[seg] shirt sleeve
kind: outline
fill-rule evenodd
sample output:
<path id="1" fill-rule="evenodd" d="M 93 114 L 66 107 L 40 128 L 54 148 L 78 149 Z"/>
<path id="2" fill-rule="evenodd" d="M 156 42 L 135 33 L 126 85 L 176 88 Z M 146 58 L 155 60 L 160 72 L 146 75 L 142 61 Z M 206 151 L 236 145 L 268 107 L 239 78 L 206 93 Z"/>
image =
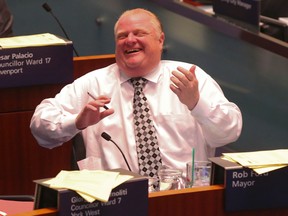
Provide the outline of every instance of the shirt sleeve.
<path id="1" fill-rule="evenodd" d="M 202 129 L 203 134 L 208 144 L 213 148 L 222 146 L 229 143 L 236 141 L 239 137 L 241 133 L 242 127 L 242 116 L 241 112 L 239 108 L 236 104 L 229 101 L 224 95 L 219 85 L 209 75 L 204 79 L 204 82 L 199 84 L 200 98 L 197 104 L 191 113 L 195 118 L 198 122 Z"/>
<path id="2" fill-rule="evenodd" d="M 89 91 L 93 96 L 109 94 L 109 89 L 116 84 L 115 73 L 115 64 L 113 64 L 104 68 L 92 71 L 74 80 L 74 82 L 63 87 L 59 93 L 53 98 L 44 99 L 36 108 L 30 123 L 30 128 L 33 135 L 36 139 L 39 145 L 48 148 L 53 148 L 59 146 L 73 138 L 81 130 L 77 129 L 75 121 L 78 115 L 91 98 L 87 93 Z"/>
<path id="3" fill-rule="evenodd" d="M 78 113 L 80 112 L 82 100 L 80 96 L 76 95 L 74 88 L 76 88 L 72 83 L 62 89 L 60 93 L 53 98 L 44 99 L 36 108 L 31 120 L 30 124 L 30 128 L 33 135 L 36 139 L 39 145 L 50 149 L 59 146 L 68 141 L 76 135 L 80 131 L 76 128 L 75 121 Z"/>

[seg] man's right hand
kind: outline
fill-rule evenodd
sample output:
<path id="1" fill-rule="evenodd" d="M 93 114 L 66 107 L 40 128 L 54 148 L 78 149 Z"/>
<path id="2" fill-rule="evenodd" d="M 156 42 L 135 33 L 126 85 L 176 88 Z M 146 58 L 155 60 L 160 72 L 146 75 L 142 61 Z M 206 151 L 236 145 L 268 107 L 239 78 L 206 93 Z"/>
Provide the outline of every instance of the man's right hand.
<path id="1" fill-rule="evenodd" d="M 109 98 L 105 96 L 99 96 L 96 100 L 90 101 L 82 110 L 78 115 L 75 122 L 77 129 L 82 130 L 86 128 L 91 125 L 93 125 L 97 123 L 104 118 L 114 113 L 114 109 L 111 108 L 106 110 L 106 109 L 103 108 L 105 104 L 111 103 L 110 102 L 110 98 Z M 103 110 L 103 111 L 100 110 L 104 109 Z"/>

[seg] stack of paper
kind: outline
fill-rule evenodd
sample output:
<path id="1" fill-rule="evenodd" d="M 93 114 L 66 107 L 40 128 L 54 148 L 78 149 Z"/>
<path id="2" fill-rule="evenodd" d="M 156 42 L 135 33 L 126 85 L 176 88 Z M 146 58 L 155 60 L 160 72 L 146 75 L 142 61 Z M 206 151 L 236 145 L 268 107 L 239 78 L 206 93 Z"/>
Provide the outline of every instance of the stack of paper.
<path id="1" fill-rule="evenodd" d="M 42 46 L 47 45 L 45 46 L 52 45 L 63 45 L 67 43 L 65 40 L 58 37 L 52 34 L 48 33 L 42 33 L 44 34 L 27 35 L 21 36 L 17 36 L 4 38 L 0 38 L 0 47 L 3 48 L 12 48 L 29 47 Z"/>
<path id="2" fill-rule="evenodd" d="M 46 181 L 44 183 L 48 184 L 51 188 L 58 189 L 68 189 L 76 191 L 79 195 L 83 197 L 86 201 L 91 202 L 98 200 L 106 203 L 109 199 L 112 189 L 132 178 L 134 176 L 126 175 L 122 175 L 118 172 L 107 171 L 97 170 L 89 171 L 91 170 L 82 170 L 80 171 L 61 171 L 56 177 Z"/>
<path id="3" fill-rule="evenodd" d="M 238 163 L 244 167 L 247 167 L 252 169 L 259 174 L 261 174 L 278 169 L 284 167 L 288 165 L 288 149 L 278 149 L 280 150 L 275 150 L 255 151 L 251 152 L 233 153 L 223 153 L 225 159 Z"/>

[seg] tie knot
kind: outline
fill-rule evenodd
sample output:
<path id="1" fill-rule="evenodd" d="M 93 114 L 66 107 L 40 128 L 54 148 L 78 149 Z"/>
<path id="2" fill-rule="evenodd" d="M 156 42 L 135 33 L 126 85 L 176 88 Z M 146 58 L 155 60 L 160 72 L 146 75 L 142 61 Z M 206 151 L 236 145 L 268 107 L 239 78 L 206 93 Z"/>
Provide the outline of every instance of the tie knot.
<path id="1" fill-rule="evenodd" d="M 138 88 L 143 89 L 145 85 L 148 81 L 147 79 L 140 77 L 136 77 L 138 78 L 132 78 L 128 81 L 133 85 L 134 89 Z"/>

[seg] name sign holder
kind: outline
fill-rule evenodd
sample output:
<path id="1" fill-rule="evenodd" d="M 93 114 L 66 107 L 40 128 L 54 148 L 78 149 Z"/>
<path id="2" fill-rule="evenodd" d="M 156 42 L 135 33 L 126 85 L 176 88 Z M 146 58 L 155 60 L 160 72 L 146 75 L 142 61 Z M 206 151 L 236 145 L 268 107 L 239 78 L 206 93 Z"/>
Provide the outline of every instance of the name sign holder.
<path id="1" fill-rule="evenodd" d="M 235 24 L 248 30 L 254 32 L 259 32 L 260 30 L 259 24 L 260 22 L 260 0 L 213 0 L 213 10 L 217 18 L 218 17 L 222 18 L 225 20 Z"/>
<path id="2" fill-rule="evenodd" d="M 45 36 L 57 38 L 59 37 L 49 34 L 43 34 L 37 35 L 20 36 L 0 39 L 0 88 L 5 88 L 25 86 L 49 84 L 69 83 L 73 81 L 73 47 L 72 42 L 65 39 L 61 39 L 61 43 L 47 43 Z M 43 42 L 38 40 L 36 45 L 32 43 L 9 46 L 2 46 L 2 43 L 9 41 L 27 40 L 28 42 L 34 38 L 32 37 L 40 37 L 43 36 Z"/>
<path id="3" fill-rule="evenodd" d="M 282 208 L 288 208 L 288 203 L 287 197 L 288 193 L 288 167 L 286 167 L 259 175 L 251 169 L 243 167 L 237 163 L 224 160 L 219 157 L 209 158 L 212 162 L 211 184 L 214 185 L 219 184 L 223 184 L 225 188 L 225 209 L 228 211 L 253 210 L 261 209 Z"/>
<path id="4" fill-rule="evenodd" d="M 133 176 L 133 178 L 113 189 L 108 202 L 95 201 L 90 203 L 85 200 L 75 191 L 64 189 L 54 189 L 49 187 L 49 185 L 42 183 L 49 179 L 36 180 L 36 182 L 34 209 L 49 208 L 57 208 L 58 212 L 57 216 L 116 216 L 148 216 L 148 182 L 147 178 L 125 170 L 120 169 L 112 171 L 120 171 L 120 174 L 131 175 Z"/>

